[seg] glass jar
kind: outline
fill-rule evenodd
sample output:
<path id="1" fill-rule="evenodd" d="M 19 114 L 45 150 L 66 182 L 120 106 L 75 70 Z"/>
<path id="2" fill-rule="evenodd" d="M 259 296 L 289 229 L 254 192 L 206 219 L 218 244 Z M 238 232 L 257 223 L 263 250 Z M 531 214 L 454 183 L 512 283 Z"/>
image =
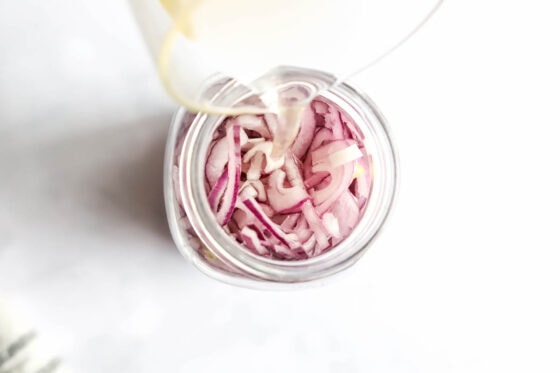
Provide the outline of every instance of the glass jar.
<path id="1" fill-rule="evenodd" d="M 385 120 L 375 105 L 366 95 L 347 84 L 341 84 L 333 87 L 319 96 L 336 105 L 352 119 L 363 133 L 364 147 L 371 158 L 372 183 L 369 197 L 360 220 L 348 237 L 327 252 L 312 258 L 293 261 L 285 261 L 259 256 L 249 251 L 229 236 L 217 222 L 210 208 L 204 184 L 204 172 L 207 153 L 214 132 L 225 116 L 189 112 L 184 107 L 179 109 L 171 123 L 166 150 L 164 176 L 164 190 L 167 215 L 171 233 L 180 252 L 200 270 L 211 277 L 227 283 L 256 288 L 302 285 L 323 280 L 352 266 L 372 244 L 384 223 L 391 208 L 395 194 L 397 173 L 395 152 Z M 249 93 L 241 91 L 233 84 L 223 83 L 213 86 L 214 100 L 236 97 L 231 105 L 251 98 Z M 322 78 L 306 72 L 299 76 L 290 76 L 290 82 L 294 82 L 300 88 Z"/>

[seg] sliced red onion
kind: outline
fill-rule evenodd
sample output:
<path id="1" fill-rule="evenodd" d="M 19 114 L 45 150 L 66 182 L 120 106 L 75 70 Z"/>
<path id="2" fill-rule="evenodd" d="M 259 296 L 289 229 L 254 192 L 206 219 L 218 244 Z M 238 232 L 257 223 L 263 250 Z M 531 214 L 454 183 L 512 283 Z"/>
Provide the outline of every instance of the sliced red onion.
<path id="1" fill-rule="evenodd" d="M 272 246 L 268 240 L 266 238 L 262 231 L 258 228 L 256 224 L 250 224 L 246 226 L 249 228 L 250 228 L 256 232 L 258 237 L 263 243 L 263 244 L 266 248 L 270 248 Z"/>
<path id="2" fill-rule="evenodd" d="M 191 227 L 189 219 L 185 216 L 178 220 L 179 227 L 184 230 L 188 230 L 192 228 Z"/>
<path id="3" fill-rule="evenodd" d="M 241 149 L 242 151 L 246 151 L 250 149 L 255 145 L 262 142 L 267 141 L 263 138 L 260 137 L 256 138 L 248 138 L 245 144 L 242 144 Z"/>
<path id="4" fill-rule="evenodd" d="M 243 205 L 242 201 L 248 198 L 256 198 L 258 195 L 258 191 L 249 183 L 250 184 L 246 184 L 244 188 L 239 190 L 239 198 L 236 202 L 236 207 L 239 208 L 244 208 L 244 203 Z"/>
<path id="5" fill-rule="evenodd" d="M 302 248 L 306 253 L 309 257 L 313 256 L 314 250 L 315 252 L 316 239 L 314 235 L 312 235 L 302 244 Z"/>
<path id="6" fill-rule="evenodd" d="M 355 194 L 358 200 L 358 205 L 360 208 L 364 206 L 368 199 L 372 183 L 371 175 L 370 164 L 368 156 L 364 154 L 362 158 L 358 160 L 356 164 L 356 168 L 354 177 L 356 178 L 355 183 Z"/>
<path id="7" fill-rule="evenodd" d="M 232 219 L 230 219 L 230 220 L 226 226 L 224 228 L 230 235 L 237 236 L 240 231 L 240 229 L 236 222 Z"/>
<path id="8" fill-rule="evenodd" d="M 315 114 L 309 105 L 304 111 L 302 115 L 302 120 L 300 126 L 300 130 L 292 146 L 292 153 L 298 158 L 303 157 L 306 153 L 313 139 L 316 125 Z"/>
<path id="9" fill-rule="evenodd" d="M 348 147 L 350 145 L 355 143 L 350 140 L 333 140 L 322 146 L 311 151 L 310 156 L 311 154 L 312 166 L 320 162 L 328 161 L 331 155 L 332 154 Z"/>
<path id="10" fill-rule="evenodd" d="M 297 248 L 293 250 L 291 250 L 281 245 L 274 245 L 273 250 L 276 256 L 281 259 L 293 260 L 297 260 L 306 259 L 308 256 L 306 252 L 300 247 Z"/>
<path id="11" fill-rule="evenodd" d="M 226 225 L 233 213 L 238 194 L 239 184 L 241 172 L 240 132 L 240 127 L 236 125 L 227 129 L 226 135 L 228 148 L 228 177 L 227 184 L 222 203 L 216 214 L 216 216 L 220 225 Z"/>
<path id="12" fill-rule="evenodd" d="M 228 161 L 228 145 L 226 136 L 216 141 L 213 146 L 207 159 L 205 170 L 205 174 L 210 186 L 213 187 L 221 175 Z"/>
<path id="13" fill-rule="evenodd" d="M 303 228 L 300 227 L 300 228 L 294 230 L 294 233 L 297 237 L 300 242 L 304 242 L 308 240 L 309 238 L 313 236 L 314 238 L 314 233 L 312 230 Z"/>
<path id="14" fill-rule="evenodd" d="M 313 174 L 307 179 L 304 182 L 306 188 L 313 188 L 315 187 L 323 181 L 329 174 L 326 170 L 322 172 L 318 172 Z"/>
<path id="15" fill-rule="evenodd" d="M 327 114 L 329 110 L 329 106 L 328 104 L 324 102 L 319 100 L 315 100 L 312 104 L 314 111 L 318 114 L 323 115 Z"/>
<path id="16" fill-rule="evenodd" d="M 306 180 L 310 179 L 313 175 L 312 170 L 311 172 L 312 164 L 311 155 L 311 151 L 308 151 L 308 153 L 302 164 L 302 170 L 303 176 L 301 177 L 305 180 Z"/>
<path id="17" fill-rule="evenodd" d="M 322 221 L 324 226 L 329 234 L 334 238 L 339 238 L 341 235 L 338 219 L 331 213 L 325 213 L 322 218 Z"/>
<path id="18" fill-rule="evenodd" d="M 284 209 L 278 212 L 281 214 L 289 214 L 299 212 L 301 212 L 303 207 L 304 203 L 310 199 L 310 197 L 307 197 L 300 200 L 295 204 L 290 207 Z"/>
<path id="19" fill-rule="evenodd" d="M 240 233 L 240 237 L 245 245 L 247 247 L 257 253 L 257 254 L 264 255 L 268 254 L 268 250 L 263 246 L 261 240 L 258 235 L 256 231 L 246 226 L 241 229 Z"/>
<path id="20" fill-rule="evenodd" d="M 293 230 L 293 229 L 301 215 L 297 213 L 293 213 L 295 214 L 291 214 L 284 218 L 283 222 L 281 224 L 281 229 L 285 231 L 288 230 Z"/>
<path id="21" fill-rule="evenodd" d="M 259 134 L 263 138 L 271 138 L 271 134 L 263 118 L 259 116 L 251 115 L 241 115 L 235 118 L 235 123 L 245 129 L 253 131 Z"/>
<path id="22" fill-rule="evenodd" d="M 358 223 L 360 216 L 360 209 L 355 199 L 349 191 L 345 191 L 340 196 L 338 200 L 331 206 L 330 212 L 338 221 L 341 237 L 347 237 Z"/>
<path id="23" fill-rule="evenodd" d="M 264 116 L 266 124 L 271 134 L 273 135 L 275 134 L 278 127 L 278 117 L 274 114 L 265 114 Z"/>
<path id="24" fill-rule="evenodd" d="M 259 203 L 263 212 L 269 217 L 272 218 L 275 216 L 275 210 L 267 204 L 263 203 Z"/>
<path id="25" fill-rule="evenodd" d="M 234 220 L 238 227 L 244 227 L 253 225 L 255 223 L 255 219 L 253 215 L 247 212 L 241 208 L 236 208 L 232 216 L 232 220 Z"/>
<path id="26" fill-rule="evenodd" d="M 261 206 L 252 198 L 245 199 L 243 202 L 247 208 L 251 211 L 259 222 L 273 235 L 283 244 L 290 248 L 296 248 L 299 244 L 297 243 L 282 230 L 279 226 L 272 221 L 270 219 L 263 210 Z"/>
<path id="27" fill-rule="evenodd" d="M 317 212 L 313 206 L 310 201 L 306 201 L 303 206 L 302 209 L 305 218 L 310 228 L 314 232 L 318 246 L 324 247 L 328 246 L 328 238 L 324 228 L 321 220 Z"/>
<path id="28" fill-rule="evenodd" d="M 324 115 L 325 121 L 325 127 L 331 129 L 333 136 L 333 140 L 340 140 L 344 139 L 344 134 L 343 127 L 339 113 L 334 107 L 330 107 L 328 113 Z"/>
<path id="29" fill-rule="evenodd" d="M 331 173 L 330 175 L 329 173 L 326 177 L 313 188 L 313 191 L 318 191 L 326 188 L 330 183 L 332 179 Z"/>
<path id="30" fill-rule="evenodd" d="M 340 150 L 336 150 L 331 152 L 325 157 L 313 164 L 312 168 L 312 172 L 326 172 L 340 166 L 345 164 L 356 160 L 362 157 L 362 153 L 356 144 L 352 144 Z M 334 142 L 330 144 L 323 147 L 327 147 L 332 144 L 334 144 Z M 318 152 L 319 150 L 315 151 Z"/>
<path id="31" fill-rule="evenodd" d="M 300 260 L 319 255 L 337 245 L 349 235 L 358 222 L 372 185 L 372 173 L 370 167 L 370 158 L 363 152 L 362 135 L 352 120 L 339 108 L 325 100 L 315 100 L 304 112 L 299 132 L 286 154 L 278 160 L 272 157 L 273 141 L 278 129 L 278 117 L 270 113 L 263 116 L 247 115 L 226 119 L 214 136 L 208 156 L 205 171 L 208 184 L 208 201 L 224 230 L 249 250 L 259 255 L 286 260 Z"/>
<path id="32" fill-rule="evenodd" d="M 249 139 L 245 131 L 241 128 L 240 129 L 240 147 L 243 147 L 247 145 L 249 140 Z"/>
<path id="33" fill-rule="evenodd" d="M 347 129 L 350 133 L 352 138 L 357 141 L 361 142 L 364 138 L 363 133 L 358 129 L 353 121 L 347 117 L 344 113 L 340 112 L 339 113 L 340 120 L 343 124 L 345 129 Z"/>
<path id="34" fill-rule="evenodd" d="M 352 181 L 354 172 L 354 162 L 351 162 L 337 168 L 331 172 L 331 180 L 327 188 L 315 192 L 312 196 L 315 204 L 317 213 L 321 215 L 331 206 L 350 185 Z"/>
<path id="35" fill-rule="evenodd" d="M 264 169 L 264 173 L 269 173 L 279 168 L 283 165 L 284 161 L 283 159 L 276 159 L 270 156 L 273 148 L 273 143 L 269 141 L 256 144 L 248 151 L 246 153 L 243 158 L 243 162 L 247 162 L 252 159 L 255 155 L 259 153 L 263 154 L 266 160 L 266 166 Z"/>
<path id="36" fill-rule="evenodd" d="M 317 256 L 321 254 L 326 251 L 330 246 L 330 242 L 329 244 L 328 240 L 326 244 L 321 242 L 318 239 L 312 255 L 313 256 Z"/>
<path id="37" fill-rule="evenodd" d="M 301 172 L 296 159 L 292 156 L 288 155 L 285 160 L 285 168 L 288 179 L 291 184 L 295 187 L 304 188 L 304 182 L 302 177 Z"/>
<path id="38" fill-rule="evenodd" d="M 294 227 L 293 226 L 293 231 L 297 233 L 297 231 L 310 229 L 309 228 L 309 225 L 304 215 L 302 214 L 297 214 L 298 218 Z"/>
<path id="39" fill-rule="evenodd" d="M 265 157 L 263 153 L 257 153 L 251 158 L 250 162 L 250 166 L 246 174 L 247 179 L 250 180 L 259 180 L 261 176 L 261 172 L 263 168 L 263 164 L 265 159 Z"/>
<path id="40" fill-rule="evenodd" d="M 228 170 L 224 170 L 222 174 L 213 187 L 210 192 L 208 198 L 209 203 L 211 207 L 212 211 L 217 212 L 220 199 L 225 191 L 226 189 L 228 177 Z"/>
<path id="41" fill-rule="evenodd" d="M 333 134 L 331 130 L 327 128 L 321 128 L 316 132 L 315 137 L 314 137 L 309 149 L 313 151 L 320 147 L 321 146 L 326 143 L 334 140 Z"/>
<path id="42" fill-rule="evenodd" d="M 301 187 L 284 188 L 284 183 L 286 175 L 282 170 L 275 170 L 270 176 L 268 180 L 267 194 L 270 205 L 275 211 L 282 214 L 299 212 L 304 202 L 310 198 L 306 191 Z"/>
<path id="43" fill-rule="evenodd" d="M 240 192 L 247 187 L 252 187 L 257 193 L 255 197 L 260 202 L 264 202 L 267 200 L 267 196 L 264 185 L 263 184 L 260 180 L 248 180 L 242 184 L 240 188 Z"/>

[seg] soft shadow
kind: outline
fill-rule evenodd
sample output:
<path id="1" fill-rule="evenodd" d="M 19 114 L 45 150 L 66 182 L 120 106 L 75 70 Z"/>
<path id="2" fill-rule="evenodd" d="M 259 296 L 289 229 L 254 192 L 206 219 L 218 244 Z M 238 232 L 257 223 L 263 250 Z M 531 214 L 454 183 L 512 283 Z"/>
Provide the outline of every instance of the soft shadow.
<path id="1" fill-rule="evenodd" d="M 128 122 L 105 125 L 103 130 L 82 133 L 75 137 L 71 137 L 48 144 L 40 149 L 37 158 L 50 181 L 42 185 L 49 185 L 44 192 L 55 204 L 57 200 L 73 205 L 74 209 L 57 218 L 73 224 L 97 225 L 105 229 L 108 225 L 129 228 L 133 227 L 170 239 L 166 220 L 163 196 L 163 163 L 166 138 L 172 113 L 167 112 L 148 116 Z"/>
<path id="2" fill-rule="evenodd" d="M 115 141 L 112 149 L 117 156 L 109 162 L 111 166 L 107 173 L 112 180 L 103 185 L 102 193 L 113 203 L 107 206 L 107 212 L 111 213 L 154 233 L 166 237 L 170 237 L 166 218 L 163 195 L 163 163 L 167 132 L 171 117 L 170 113 L 147 118 L 141 121 L 125 127 L 127 129 Z M 127 141 L 130 137 L 135 141 Z M 131 134 L 136 131 L 136 136 Z"/>

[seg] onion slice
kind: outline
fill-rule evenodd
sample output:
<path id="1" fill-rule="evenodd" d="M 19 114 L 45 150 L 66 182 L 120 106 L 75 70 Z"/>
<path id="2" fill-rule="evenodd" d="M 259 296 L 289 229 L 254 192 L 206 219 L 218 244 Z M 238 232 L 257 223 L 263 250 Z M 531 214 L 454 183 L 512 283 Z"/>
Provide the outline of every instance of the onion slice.
<path id="1" fill-rule="evenodd" d="M 312 174 L 309 178 L 304 181 L 304 184 L 306 188 L 313 188 L 315 187 L 323 181 L 329 174 L 327 171 L 322 171 L 324 172 L 319 172 Z"/>
<path id="2" fill-rule="evenodd" d="M 320 128 L 316 133 L 310 146 L 309 150 L 313 151 L 315 150 L 324 144 L 334 140 L 333 134 L 331 130 L 327 128 Z"/>
<path id="3" fill-rule="evenodd" d="M 367 201 L 369 197 L 370 190 L 372 185 L 372 181 L 369 158 L 367 156 L 363 156 L 356 164 L 355 177 L 356 178 L 355 185 L 355 194 L 358 200 L 358 205 L 360 208 L 364 206 Z"/>
<path id="4" fill-rule="evenodd" d="M 305 218 L 310 228 L 314 232 L 317 242 L 320 247 L 328 247 L 328 238 L 325 229 L 319 216 L 316 210 L 312 205 L 310 201 L 306 201 L 303 206 L 302 209 Z"/>
<path id="5" fill-rule="evenodd" d="M 330 212 L 338 221 L 341 237 L 345 237 L 349 235 L 354 227 L 357 225 L 360 215 L 360 209 L 355 199 L 349 191 L 345 191 L 340 196 L 338 200 L 331 206 Z"/>
<path id="6" fill-rule="evenodd" d="M 269 218 L 263 210 L 261 206 L 253 198 L 247 198 L 243 202 L 248 209 L 265 228 L 283 244 L 290 248 L 294 248 L 299 245 L 290 237 L 275 223 Z"/>
<path id="7" fill-rule="evenodd" d="M 246 174 L 246 176 L 248 180 L 259 180 L 261 176 L 261 172 L 263 167 L 263 163 L 265 159 L 263 154 L 262 153 L 258 153 L 254 155 L 250 161 L 250 166 Z"/>
<path id="8" fill-rule="evenodd" d="M 301 186 L 296 186 L 289 188 L 283 187 L 286 175 L 282 170 L 276 170 L 269 176 L 267 190 L 268 200 L 271 207 L 277 212 L 282 214 L 299 212 L 304 202 L 310 198 L 306 191 Z"/>
<path id="9" fill-rule="evenodd" d="M 292 152 L 298 159 L 304 156 L 312 142 L 316 125 L 315 114 L 309 105 L 305 109 L 302 115 L 302 118 L 300 126 L 300 130 L 292 146 Z"/>
<path id="10" fill-rule="evenodd" d="M 302 247 L 299 247 L 294 250 L 291 250 L 281 245 L 274 245 L 273 250 L 277 257 L 282 258 L 280 259 L 297 260 L 305 259 L 309 256 L 307 254 Z"/>
<path id="11" fill-rule="evenodd" d="M 312 103 L 312 105 L 314 110 L 317 114 L 321 114 L 324 115 L 328 113 L 329 109 L 329 105 L 323 101 L 317 100 Z"/>
<path id="12" fill-rule="evenodd" d="M 351 144 L 340 149 L 339 148 L 344 145 L 337 141 L 336 141 L 326 145 L 312 153 L 312 159 L 313 163 L 312 170 L 313 173 L 330 170 L 349 162 L 357 160 L 363 156 L 362 152 L 355 143 Z M 322 159 L 317 155 L 320 151 L 322 155 Z M 317 161 L 314 160 L 318 157 Z"/>
<path id="13" fill-rule="evenodd" d="M 263 154 L 266 160 L 266 166 L 264 169 L 264 173 L 269 173 L 279 168 L 283 165 L 284 161 L 281 157 L 279 159 L 271 157 L 271 153 L 273 148 L 273 143 L 269 141 L 256 144 L 248 151 L 246 153 L 243 158 L 243 162 L 247 162 L 253 158 L 259 152 Z"/>
<path id="14" fill-rule="evenodd" d="M 260 238 L 255 230 L 245 226 L 241 230 L 239 235 L 245 245 L 250 249 L 257 253 L 257 254 L 264 255 L 268 253 L 268 251 L 263 245 Z"/>
<path id="15" fill-rule="evenodd" d="M 253 187 L 256 192 L 256 199 L 261 202 L 265 202 L 267 200 L 267 196 L 264 185 L 263 184 L 260 180 L 247 180 L 242 184 L 240 188 L 240 193 L 244 189 L 248 187 Z"/>
<path id="16" fill-rule="evenodd" d="M 227 129 L 226 135 L 228 148 L 228 175 L 227 184 L 222 202 L 222 203 L 216 214 L 217 219 L 220 225 L 226 225 L 233 214 L 238 194 L 241 171 L 240 137 L 240 126 L 235 125 Z"/>
<path id="17" fill-rule="evenodd" d="M 344 139 L 344 134 L 343 127 L 339 113 L 334 107 L 330 107 L 328 112 L 325 116 L 325 127 L 331 129 L 333 136 L 333 140 L 340 140 Z"/>
<path id="18" fill-rule="evenodd" d="M 228 170 L 224 170 L 221 176 L 216 182 L 214 186 L 211 190 L 208 198 L 211 209 L 215 212 L 217 212 L 220 199 L 225 191 L 226 189 L 228 177 Z"/>
<path id="19" fill-rule="evenodd" d="M 205 173 L 210 186 L 213 187 L 219 178 L 223 171 L 228 161 L 228 145 L 226 137 L 222 137 L 214 143 L 206 162 Z"/>
<path id="20" fill-rule="evenodd" d="M 285 230 L 283 231 L 289 230 L 293 230 L 293 229 L 301 215 L 296 213 L 292 214 L 291 214 L 286 217 L 285 218 L 281 224 L 281 229 Z"/>
<path id="21" fill-rule="evenodd" d="M 241 127 L 245 129 L 253 131 L 257 133 L 264 138 L 272 138 L 269 129 L 268 129 L 264 120 L 262 117 L 253 115 L 241 115 L 235 118 L 235 123 Z"/>
<path id="22" fill-rule="evenodd" d="M 325 213 L 322 218 L 323 224 L 328 232 L 334 238 L 338 238 L 341 236 L 339 224 L 338 219 L 331 213 Z"/>
<path id="23" fill-rule="evenodd" d="M 316 208 L 318 214 L 321 215 L 331 206 L 350 185 L 352 181 L 354 172 L 354 162 L 351 162 L 337 168 L 331 172 L 331 180 L 328 186 L 325 188 L 316 192 L 312 195 Z"/>

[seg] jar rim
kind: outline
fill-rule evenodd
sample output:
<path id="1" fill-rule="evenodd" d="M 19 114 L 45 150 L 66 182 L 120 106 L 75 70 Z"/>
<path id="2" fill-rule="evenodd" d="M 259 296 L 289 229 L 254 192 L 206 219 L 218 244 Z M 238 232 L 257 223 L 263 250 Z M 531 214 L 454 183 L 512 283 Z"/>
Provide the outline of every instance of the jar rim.
<path id="1" fill-rule="evenodd" d="M 305 282 L 320 279 L 334 274 L 352 265 L 364 254 L 383 227 L 394 201 L 397 184 L 397 157 L 388 127 L 387 122 L 377 107 L 367 95 L 343 82 L 318 95 L 336 104 L 351 117 L 364 134 L 364 143 L 372 157 L 373 181 L 372 190 L 363 214 L 352 233 L 332 249 L 318 256 L 302 260 L 288 261 L 268 258 L 252 253 L 228 235 L 217 223 L 208 203 L 204 183 L 204 168 L 207 152 L 213 133 L 225 117 L 200 113 L 196 115 L 188 130 L 181 147 L 179 158 L 179 181 L 180 197 L 185 208 L 185 212 L 201 242 L 216 256 L 228 265 L 255 279 L 276 282 Z M 186 109 L 180 107 L 174 120 L 181 122 L 187 113 Z"/>

